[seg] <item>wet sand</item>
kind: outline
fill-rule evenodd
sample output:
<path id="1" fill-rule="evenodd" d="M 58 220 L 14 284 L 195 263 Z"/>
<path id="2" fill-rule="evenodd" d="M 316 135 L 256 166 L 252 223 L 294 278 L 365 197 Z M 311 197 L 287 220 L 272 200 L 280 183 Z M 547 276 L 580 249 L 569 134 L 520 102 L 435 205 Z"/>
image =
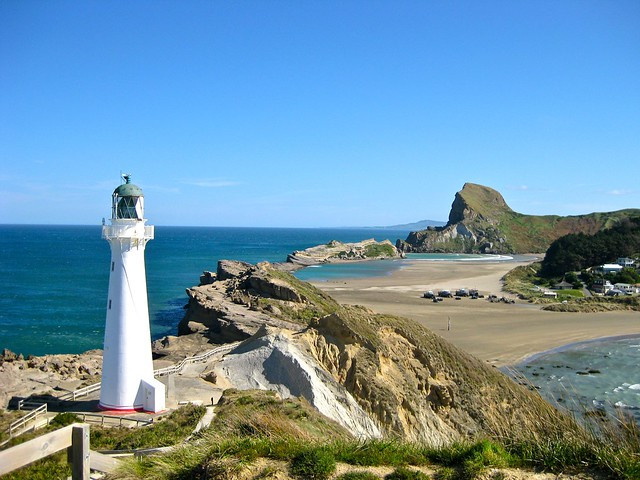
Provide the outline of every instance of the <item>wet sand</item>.
<path id="1" fill-rule="evenodd" d="M 575 342 L 604 337 L 624 335 L 640 335 L 640 312 L 566 313 L 541 311 L 539 306 L 520 301 L 515 304 L 492 303 L 484 299 L 449 299 L 436 303 L 421 297 L 426 290 L 477 288 L 481 293 L 516 298 L 501 291 L 501 278 L 508 270 L 529 262 L 456 262 L 410 261 L 407 266 L 387 276 L 358 279 L 344 279 L 313 283 L 341 303 L 364 305 L 377 312 L 399 315 L 415 320 L 469 353 L 496 366 L 513 365 L 534 354 Z M 446 329 L 450 320 L 451 330 Z"/>

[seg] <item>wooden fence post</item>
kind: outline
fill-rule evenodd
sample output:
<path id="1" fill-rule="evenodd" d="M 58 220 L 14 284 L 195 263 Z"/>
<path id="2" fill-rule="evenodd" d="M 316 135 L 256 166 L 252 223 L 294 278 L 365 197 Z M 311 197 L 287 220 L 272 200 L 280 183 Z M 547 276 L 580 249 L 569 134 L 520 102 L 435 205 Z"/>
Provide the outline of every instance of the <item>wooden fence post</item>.
<path id="1" fill-rule="evenodd" d="M 71 457 L 72 465 L 72 480 L 90 480 L 90 434 L 88 425 L 73 426 L 72 435 Z"/>

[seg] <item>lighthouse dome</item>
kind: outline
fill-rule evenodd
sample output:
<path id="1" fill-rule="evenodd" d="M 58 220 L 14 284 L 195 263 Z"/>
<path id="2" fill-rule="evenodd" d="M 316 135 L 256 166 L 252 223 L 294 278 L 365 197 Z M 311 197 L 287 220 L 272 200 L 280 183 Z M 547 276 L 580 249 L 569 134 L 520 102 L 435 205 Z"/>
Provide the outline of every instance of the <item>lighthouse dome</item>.
<path id="1" fill-rule="evenodd" d="M 142 189 L 136 185 L 131 183 L 131 176 L 127 174 L 123 175 L 125 183 L 118 186 L 114 191 L 114 195 L 118 195 L 120 197 L 128 196 L 131 197 L 142 197 L 143 195 Z"/>
<path id="2" fill-rule="evenodd" d="M 144 196 L 141 188 L 131 183 L 131 176 L 128 174 L 121 175 L 126 182 L 118 186 L 114 191 L 112 197 L 112 219 L 117 219 L 142 220 L 144 213 Z"/>

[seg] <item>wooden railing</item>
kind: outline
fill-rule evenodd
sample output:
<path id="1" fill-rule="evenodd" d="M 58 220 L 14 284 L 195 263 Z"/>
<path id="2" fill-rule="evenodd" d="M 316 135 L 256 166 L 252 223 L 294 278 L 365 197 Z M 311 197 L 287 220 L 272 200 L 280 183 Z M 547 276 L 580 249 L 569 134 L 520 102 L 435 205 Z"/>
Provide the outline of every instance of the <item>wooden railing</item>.
<path id="1" fill-rule="evenodd" d="M 154 419 L 152 418 L 148 420 L 143 419 L 123 417 L 108 415 L 89 413 L 75 413 L 83 422 L 90 423 L 94 423 L 102 425 L 108 424 L 111 425 L 118 424 L 118 426 L 122 426 L 124 422 L 134 423 L 138 426 L 146 426 L 154 423 Z"/>
<path id="2" fill-rule="evenodd" d="M 241 342 L 236 342 L 230 344 L 219 346 L 202 354 L 186 358 L 175 364 L 160 369 L 154 370 L 154 376 L 162 376 L 181 372 L 186 365 L 205 361 L 214 355 L 226 351 L 230 351 L 237 346 Z M 100 389 L 102 383 L 96 383 L 76 390 L 63 395 L 57 398 L 60 400 L 66 401 L 70 400 L 75 401 L 76 399 L 94 392 Z"/>
<path id="3" fill-rule="evenodd" d="M 214 355 L 226 351 L 230 351 L 237 346 L 241 342 L 236 342 L 218 347 L 217 347 L 202 354 L 186 358 L 179 362 L 173 365 L 155 370 L 153 375 L 160 376 L 181 372 L 186 365 L 202 362 L 207 360 Z"/>
<path id="4" fill-rule="evenodd" d="M 230 351 L 242 342 L 235 342 L 233 343 L 220 346 L 201 354 L 186 358 L 175 364 L 154 371 L 154 376 L 162 376 L 170 374 L 180 373 L 187 365 L 206 361 L 211 357 L 216 354 Z M 9 436 L 12 437 L 14 433 L 30 421 L 34 421 L 39 416 L 47 412 L 47 404 L 24 400 L 18 402 L 18 410 L 33 408 L 34 410 L 30 413 L 12 423 L 9 430 Z M 73 401 L 101 389 L 101 383 L 96 383 L 73 391 L 57 397 L 56 401 Z M 135 420 L 122 417 L 110 417 L 113 418 L 120 418 L 120 425 L 122 425 L 122 421 L 126 420 L 139 422 L 145 425 L 151 422 L 144 420 Z M 104 424 L 104 416 L 97 414 L 78 414 L 83 416 L 83 422 L 91 416 L 98 416 L 103 417 L 101 423 Z"/>
<path id="5" fill-rule="evenodd" d="M 83 387 L 58 397 L 58 400 L 67 401 L 72 400 L 70 401 L 74 401 L 80 397 L 85 396 L 100 389 L 101 383 L 98 383 Z"/>
<path id="6" fill-rule="evenodd" d="M 68 448 L 70 462 L 72 466 L 72 480 L 89 480 L 91 469 L 107 473 L 113 473 L 119 464 L 118 460 L 90 450 L 89 424 L 73 424 L 0 452 L 0 476 L 21 468 L 35 461 L 39 460 Z"/>
<path id="7" fill-rule="evenodd" d="M 39 406 L 22 417 L 15 421 L 10 424 L 9 431 L 9 437 L 12 438 L 16 432 L 23 430 L 28 430 L 27 425 L 29 422 L 37 420 L 38 417 L 47 413 L 47 404 L 39 404 Z M 19 403 L 19 409 L 24 406 L 24 403 L 22 404 Z"/>

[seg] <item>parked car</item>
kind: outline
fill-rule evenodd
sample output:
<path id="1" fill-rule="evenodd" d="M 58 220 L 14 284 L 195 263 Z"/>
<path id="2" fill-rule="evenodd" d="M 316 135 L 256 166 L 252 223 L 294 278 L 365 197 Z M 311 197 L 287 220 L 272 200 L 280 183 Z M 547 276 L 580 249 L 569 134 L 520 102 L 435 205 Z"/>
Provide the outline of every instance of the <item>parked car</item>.
<path id="1" fill-rule="evenodd" d="M 435 295 L 433 291 L 429 290 L 423 294 L 423 298 L 431 299 L 435 297 Z"/>

